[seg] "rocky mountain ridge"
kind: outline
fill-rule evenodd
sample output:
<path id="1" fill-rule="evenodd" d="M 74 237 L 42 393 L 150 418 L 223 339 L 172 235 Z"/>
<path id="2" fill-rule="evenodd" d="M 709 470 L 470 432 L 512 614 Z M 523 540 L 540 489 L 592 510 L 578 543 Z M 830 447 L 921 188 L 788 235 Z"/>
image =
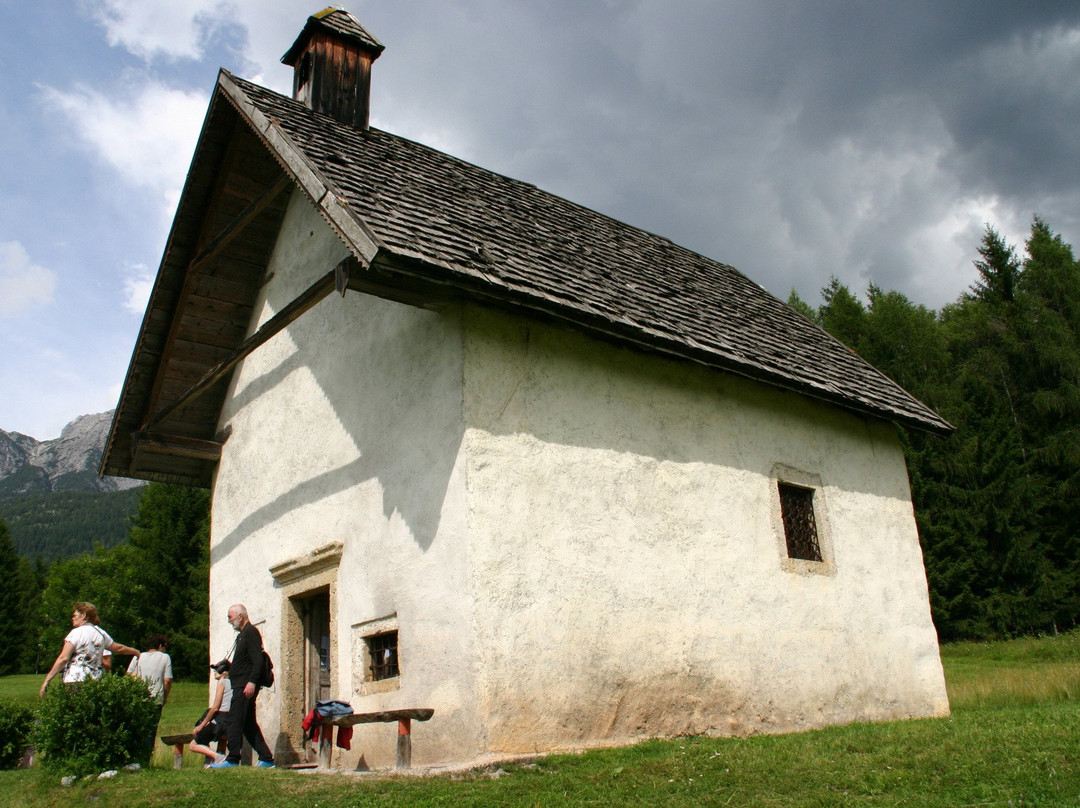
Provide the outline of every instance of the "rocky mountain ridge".
<path id="1" fill-rule="evenodd" d="M 114 411 L 79 416 L 64 427 L 59 438 L 41 441 L 21 433 L 0 430 L 0 498 L 63 491 L 118 491 L 142 485 L 140 481 L 114 477 L 98 477 L 97 470 L 102 456 Z"/>

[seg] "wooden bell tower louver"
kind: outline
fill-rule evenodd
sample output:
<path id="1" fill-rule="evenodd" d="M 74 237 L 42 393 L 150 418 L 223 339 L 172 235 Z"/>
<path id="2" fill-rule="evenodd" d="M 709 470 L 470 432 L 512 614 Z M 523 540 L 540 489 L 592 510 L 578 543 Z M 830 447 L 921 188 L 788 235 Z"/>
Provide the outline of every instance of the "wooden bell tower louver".
<path id="1" fill-rule="evenodd" d="M 355 17 L 345 10 L 333 5 L 309 17 L 300 35 L 280 61 L 294 68 L 293 97 L 314 111 L 329 115 L 341 122 L 362 129 L 368 126 L 370 99 L 370 67 L 385 47 L 362 27 Z"/>

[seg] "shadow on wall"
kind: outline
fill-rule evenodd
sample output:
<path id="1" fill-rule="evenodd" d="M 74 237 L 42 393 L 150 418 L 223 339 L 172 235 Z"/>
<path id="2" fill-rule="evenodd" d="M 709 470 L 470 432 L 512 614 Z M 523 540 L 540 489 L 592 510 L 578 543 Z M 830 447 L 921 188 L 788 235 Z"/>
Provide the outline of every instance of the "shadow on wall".
<path id="1" fill-rule="evenodd" d="M 909 497 L 906 474 L 865 474 L 866 469 L 835 462 L 841 445 L 877 453 L 892 426 L 867 421 L 803 397 L 689 363 L 601 343 L 567 329 L 532 323 L 475 308 L 451 307 L 437 314 L 352 292 L 344 298 L 329 297 L 286 332 L 298 349 L 247 385 L 236 395 L 235 406 L 241 409 L 287 385 L 291 375 L 305 370 L 313 376 L 328 406 L 327 417 L 334 417 L 359 454 L 354 460 L 299 482 L 247 516 L 213 548 L 215 563 L 231 553 L 243 540 L 299 508 L 375 480 L 380 485 L 384 518 L 398 514 L 424 552 L 439 532 L 443 506 L 463 439 L 465 423 L 495 435 L 527 435 L 544 444 L 598 449 L 679 464 L 708 463 L 768 476 L 776 462 L 813 473 L 828 465 L 828 485 L 903 500 Z M 470 338 L 487 344 L 481 355 L 493 367 L 481 368 L 463 356 L 462 324 L 468 317 Z M 470 375 L 468 413 L 463 411 L 462 379 Z M 319 452 L 319 436 L 302 448 Z"/>
<path id="2" fill-rule="evenodd" d="M 662 464 L 717 466 L 769 477 L 778 462 L 807 473 L 826 474 L 825 484 L 845 490 L 905 501 L 909 499 L 908 479 L 901 466 L 888 464 L 902 459 L 894 425 L 848 413 L 798 394 L 692 363 L 598 341 L 572 330 L 515 318 L 501 313 L 471 308 L 466 312 L 466 422 L 492 436 L 526 435 L 543 445 L 576 447 L 605 452 L 611 457 L 634 456 Z M 597 463 L 594 453 L 579 455 L 586 463 Z"/>
<path id="3" fill-rule="evenodd" d="M 354 460 L 301 481 L 251 513 L 213 547 L 215 563 L 230 554 L 245 539 L 295 510 L 351 489 L 367 481 L 376 481 L 382 493 L 382 510 L 386 519 L 398 513 L 420 548 L 427 552 L 439 530 L 443 505 L 463 437 L 461 389 L 460 311 L 450 310 L 438 314 L 351 292 L 345 299 L 332 295 L 286 331 L 299 348 L 247 385 L 235 396 L 234 408 L 241 409 L 289 384 L 289 377 L 303 371 L 310 373 L 324 396 L 324 402 L 303 402 L 299 405 L 325 408 L 327 418 L 335 418 L 359 456 Z M 326 437 L 312 434 L 310 443 L 294 444 L 297 450 L 318 452 Z"/>

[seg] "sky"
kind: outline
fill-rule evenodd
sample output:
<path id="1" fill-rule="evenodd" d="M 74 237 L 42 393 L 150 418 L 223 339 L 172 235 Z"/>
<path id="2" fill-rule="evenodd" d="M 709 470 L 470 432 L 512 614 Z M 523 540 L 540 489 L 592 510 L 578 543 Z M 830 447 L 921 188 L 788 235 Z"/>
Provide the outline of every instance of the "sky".
<path id="1" fill-rule="evenodd" d="M 1034 215 L 1080 248 L 1080 2 L 813 0 L 352 0 L 344 5 L 386 48 L 372 70 L 372 125 L 548 190 L 731 265 L 783 300 L 793 290 L 814 307 L 833 276 L 861 296 L 872 283 L 936 310 L 956 300 L 975 281 L 976 250 L 988 223 L 1021 251 Z M 0 408 L 0 429 L 51 440 L 75 417 L 115 407 L 219 67 L 287 94 L 292 72 L 278 61 L 322 3 L 291 0 L 0 0 Z"/>

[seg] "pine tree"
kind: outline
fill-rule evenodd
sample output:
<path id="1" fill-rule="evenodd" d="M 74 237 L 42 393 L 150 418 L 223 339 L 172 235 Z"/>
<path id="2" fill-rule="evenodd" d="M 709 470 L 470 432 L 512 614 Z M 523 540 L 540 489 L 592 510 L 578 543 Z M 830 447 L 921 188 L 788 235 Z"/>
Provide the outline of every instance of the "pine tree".
<path id="1" fill-rule="evenodd" d="M 827 331 L 856 351 L 862 351 L 866 328 L 866 310 L 862 303 L 837 278 L 833 277 L 821 293 L 825 302 L 819 310 L 819 322 Z"/>
<path id="2" fill-rule="evenodd" d="M 1079 618 L 1077 588 L 1080 583 L 1080 548 L 1076 537 L 1080 534 L 1080 516 L 1072 505 L 1080 491 L 1080 268 L 1069 246 L 1041 220 L 1036 217 L 1027 244 L 1027 254 L 1017 287 L 1018 316 L 1014 319 L 1019 344 L 1014 359 L 1014 371 L 1021 394 L 1018 405 L 1023 440 L 1029 453 L 1023 471 L 1032 488 L 1034 498 L 1030 515 L 1031 553 L 1038 562 L 1031 573 L 1039 578 L 1032 586 L 1030 613 L 1035 614 L 1040 629 L 1075 624 Z"/>
<path id="3" fill-rule="evenodd" d="M 942 639 L 1028 634 L 1072 626 L 1077 623 L 1080 561 L 1076 538 L 1080 527 L 1072 502 L 1080 482 L 1080 273 L 1070 249 L 1039 219 L 1034 220 L 1024 263 L 992 228 L 987 227 L 975 264 L 981 279 L 966 296 L 942 313 L 952 361 L 938 404 L 941 413 L 958 427 L 956 433 L 936 447 L 925 443 L 922 455 L 908 458 L 913 471 L 913 494 L 926 553 L 935 617 Z"/>
<path id="4" fill-rule="evenodd" d="M 150 484 L 143 492 L 129 537 L 130 545 L 139 560 L 135 583 L 146 602 L 141 624 L 144 634 L 160 632 L 170 637 L 175 673 L 179 676 L 202 671 L 208 657 L 209 521 L 210 493 L 203 489 L 157 484 Z"/>
<path id="5" fill-rule="evenodd" d="M 790 292 L 787 305 L 804 316 L 813 323 L 820 325 L 818 313 L 809 304 L 802 300 L 794 288 Z"/>
<path id="6" fill-rule="evenodd" d="M 971 293 L 975 298 L 992 305 L 1008 304 L 1013 301 L 1021 266 L 1015 255 L 1015 251 L 991 226 L 987 225 L 984 234 L 983 240 L 978 250 L 982 260 L 973 262 L 979 274 L 979 279 L 971 288 Z"/>
<path id="7" fill-rule="evenodd" d="M 6 523 L 0 519 L 0 621 L 4 621 L 0 627 L 0 676 L 18 672 L 20 654 L 25 632 L 25 615 L 23 611 L 23 597 L 21 583 L 19 576 L 19 560 Z"/>
<path id="8" fill-rule="evenodd" d="M 980 277 L 969 292 L 939 315 L 871 284 L 866 307 L 835 279 L 824 289 L 817 318 L 827 329 L 958 427 L 946 440 L 900 429 L 912 483 L 912 496 L 924 549 L 935 623 L 943 640 L 1031 633 L 1074 625 L 1080 616 L 1080 522 L 1071 504 L 1080 486 L 1080 274 L 1070 248 L 1039 219 L 1035 220 L 1024 263 L 992 227 L 986 228 L 975 265 Z"/>
<path id="9" fill-rule="evenodd" d="M 54 658 L 68 629 L 71 605 L 83 599 L 95 603 L 104 628 L 118 641 L 141 648 L 151 634 L 161 633 L 169 637 L 174 674 L 178 679 L 203 673 L 208 655 L 208 584 L 209 494 L 205 490 L 151 483 L 143 490 L 127 543 L 107 550 L 99 547 L 95 552 L 56 562 L 50 570 L 48 583 L 42 596 L 42 612 L 48 617 L 41 636 L 46 652 Z"/>
<path id="10" fill-rule="evenodd" d="M 41 608 L 42 593 L 47 583 L 49 567 L 40 557 L 32 562 L 20 556 L 18 573 L 22 604 L 21 611 L 24 620 L 23 643 L 20 651 L 18 668 L 20 673 L 40 673 L 46 661 L 45 657 L 46 653 L 39 640 L 44 623 L 44 618 Z"/>

